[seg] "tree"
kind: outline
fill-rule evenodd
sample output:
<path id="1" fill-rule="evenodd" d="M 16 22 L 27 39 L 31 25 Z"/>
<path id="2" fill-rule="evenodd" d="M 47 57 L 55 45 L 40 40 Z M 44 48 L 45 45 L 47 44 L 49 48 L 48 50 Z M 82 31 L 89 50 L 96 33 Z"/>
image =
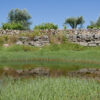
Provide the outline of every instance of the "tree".
<path id="1" fill-rule="evenodd" d="M 78 17 L 71 17 L 66 19 L 64 24 L 66 25 L 69 24 L 70 25 L 72 29 L 76 29 L 79 24 L 81 28 L 84 23 L 85 22 L 82 16 Z"/>
<path id="2" fill-rule="evenodd" d="M 23 30 L 23 26 L 19 23 L 15 23 L 14 22 L 10 23 L 3 23 L 2 25 L 2 29 L 3 29 L 6 30 L 4 29 L 16 30 Z"/>
<path id="3" fill-rule="evenodd" d="M 31 17 L 28 12 L 24 9 L 24 10 L 17 9 L 13 9 L 9 12 L 8 17 L 8 23 L 14 23 L 12 22 L 16 23 L 20 23 L 23 27 L 24 31 L 25 30 L 29 29 L 31 24 L 32 24 L 30 20 L 31 18 Z"/>
<path id="4" fill-rule="evenodd" d="M 39 25 L 37 25 L 34 27 L 34 31 L 35 29 L 38 30 L 36 29 L 40 30 L 44 30 L 49 29 L 47 30 L 52 29 L 58 29 L 58 26 L 52 23 L 43 23 Z"/>
<path id="5" fill-rule="evenodd" d="M 91 24 L 87 26 L 87 28 L 94 29 L 94 28 L 99 29 L 100 29 L 100 18 L 99 16 L 96 22 L 91 21 L 90 23 Z"/>

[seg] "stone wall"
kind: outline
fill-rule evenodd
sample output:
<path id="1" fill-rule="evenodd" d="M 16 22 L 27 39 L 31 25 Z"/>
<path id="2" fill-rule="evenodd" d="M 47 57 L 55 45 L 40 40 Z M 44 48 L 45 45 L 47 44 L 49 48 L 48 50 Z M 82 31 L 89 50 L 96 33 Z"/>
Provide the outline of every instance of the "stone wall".
<path id="1" fill-rule="evenodd" d="M 36 36 L 30 39 L 29 37 L 19 37 L 16 43 L 18 45 L 29 45 L 37 47 L 41 47 L 45 45 L 48 45 L 49 43 L 49 39 L 47 35 L 42 35 L 44 36 Z"/>
<path id="2" fill-rule="evenodd" d="M 27 30 L 23 31 L 25 30 L 4 30 L 0 29 L 0 36 L 3 35 L 9 35 L 18 34 L 25 33 L 29 33 L 33 31 Z"/>
<path id="3" fill-rule="evenodd" d="M 20 37 L 18 41 L 17 40 L 17 44 L 21 44 L 30 45 L 28 44 L 35 46 L 39 45 L 40 46 L 50 43 L 49 42 L 48 34 L 54 34 L 54 35 L 58 33 L 66 34 L 66 39 L 67 37 L 69 41 L 85 46 L 100 46 L 100 30 L 98 29 L 91 29 L 85 30 L 87 29 L 78 30 L 73 29 L 69 30 L 48 30 L 42 31 L 41 29 L 40 34 L 45 33 L 45 35 L 41 37 L 36 36 L 32 41 L 30 40 L 26 37 Z M 14 30 L 0 30 L 0 36 L 3 35 L 7 34 L 8 35 L 18 34 L 25 33 L 34 33 L 34 31 L 28 30 L 29 31 Z"/>
<path id="4" fill-rule="evenodd" d="M 100 30 L 96 30 L 95 29 L 91 30 L 74 30 L 72 31 L 71 29 L 70 34 L 67 34 L 67 36 L 69 40 L 69 41 L 85 46 L 100 46 Z"/>

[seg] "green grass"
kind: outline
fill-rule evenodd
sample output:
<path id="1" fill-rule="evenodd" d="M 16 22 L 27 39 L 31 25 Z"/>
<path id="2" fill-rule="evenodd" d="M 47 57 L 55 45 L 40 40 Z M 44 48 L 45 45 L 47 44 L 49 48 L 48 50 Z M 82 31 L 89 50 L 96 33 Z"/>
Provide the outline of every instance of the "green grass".
<path id="1" fill-rule="evenodd" d="M 64 44 L 59 44 L 61 45 L 52 44 L 48 46 L 46 46 L 42 48 L 38 48 L 30 46 L 22 46 L 14 45 L 10 47 L 6 48 L 2 47 L 0 49 L 0 67 L 7 66 L 9 66 L 15 68 L 23 68 L 23 66 L 35 67 L 42 67 L 57 68 L 61 68 L 69 70 L 73 70 L 83 68 L 100 68 L 100 47 L 86 47 L 80 46 L 76 44 L 68 43 Z"/>
<path id="2" fill-rule="evenodd" d="M 61 77 L 59 78 L 48 78 L 32 79 L 26 80 L 8 81 L 4 81 L 4 82 L 2 85 L 0 82 L 0 100 L 100 100 L 100 83 L 97 82 L 93 80 L 78 79 L 72 78 L 67 78 Z"/>

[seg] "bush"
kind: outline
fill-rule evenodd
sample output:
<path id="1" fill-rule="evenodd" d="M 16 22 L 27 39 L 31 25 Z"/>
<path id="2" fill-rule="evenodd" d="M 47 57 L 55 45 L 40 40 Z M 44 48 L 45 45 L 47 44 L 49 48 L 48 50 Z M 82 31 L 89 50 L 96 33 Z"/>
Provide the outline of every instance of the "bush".
<path id="1" fill-rule="evenodd" d="M 86 29 L 100 29 L 100 26 L 96 26 L 91 25 L 86 27 L 88 28 Z"/>
<path id="2" fill-rule="evenodd" d="M 82 27 L 82 26 L 84 23 L 85 22 L 83 17 L 81 16 L 79 17 L 70 17 L 66 19 L 64 24 L 66 25 L 69 24 L 70 25 L 72 29 L 76 29 L 79 24 L 81 29 Z"/>
<path id="3" fill-rule="evenodd" d="M 18 9 L 11 9 L 9 13 L 8 14 L 8 22 L 10 23 L 14 22 L 17 23 L 21 23 L 22 27 L 23 25 L 23 30 L 29 30 L 30 29 L 30 25 L 33 23 L 29 20 L 31 19 L 31 15 L 28 13 L 26 9 L 23 9 L 23 10 L 16 8 Z M 18 27 L 18 29 L 19 29 L 19 28 Z"/>
<path id="4" fill-rule="evenodd" d="M 53 24 L 54 23 L 43 23 L 39 25 L 36 25 L 34 28 L 34 30 L 44 30 L 49 29 L 47 30 L 52 29 L 58 29 L 58 26 Z"/>
<path id="5" fill-rule="evenodd" d="M 23 25 L 19 24 L 21 23 L 16 23 L 12 22 L 14 23 L 4 23 L 2 26 L 3 29 L 7 29 L 16 30 L 23 30 Z"/>
<path id="6" fill-rule="evenodd" d="M 87 26 L 87 28 L 94 29 L 95 28 L 96 29 L 100 29 L 100 18 L 99 16 L 96 22 L 91 21 L 89 26 Z"/>
<path id="7" fill-rule="evenodd" d="M 93 29 L 95 27 L 91 25 L 86 27 L 88 28 L 86 29 Z"/>

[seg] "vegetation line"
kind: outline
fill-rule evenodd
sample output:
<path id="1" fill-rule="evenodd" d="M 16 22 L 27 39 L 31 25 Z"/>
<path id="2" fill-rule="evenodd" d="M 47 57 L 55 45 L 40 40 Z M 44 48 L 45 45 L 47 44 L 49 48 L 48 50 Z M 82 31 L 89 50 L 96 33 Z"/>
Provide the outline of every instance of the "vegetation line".
<path id="1" fill-rule="evenodd" d="M 85 64 L 83 63 L 90 64 L 100 64 L 100 62 L 99 61 L 89 60 L 84 60 L 72 59 L 73 60 L 65 59 L 52 59 L 48 58 L 50 59 L 46 58 L 33 58 L 31 59 L 16 59 L 4 60 L 0 60 L 1 63 L 6 62 L 26 62 L 39 61 L 53 62 L 57 62 L 68 63 L 66 62 L 75 63 L 82 63 Z"/>

